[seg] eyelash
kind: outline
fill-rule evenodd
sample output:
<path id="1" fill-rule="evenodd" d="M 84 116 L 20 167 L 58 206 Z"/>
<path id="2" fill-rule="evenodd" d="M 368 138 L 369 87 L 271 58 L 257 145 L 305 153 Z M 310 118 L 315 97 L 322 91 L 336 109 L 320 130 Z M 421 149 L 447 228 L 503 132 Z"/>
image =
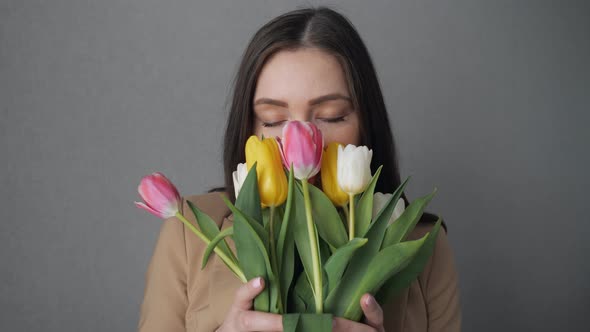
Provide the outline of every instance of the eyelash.
<path id="1" fill-rule="evenodd" d="M 345 120 L 345 116 L 339 116 L 341 117 L 333 118 L 319 119 L 321 120 L 328 123 L 336 123 L 341 122 Z M 281 124 L 286 121 L 282 120 L 284 121 L 280 121 L 271 123 L 264 122 L 263 121 L 262 126 L 266 128 L 273 127 L 277 126 Z"/>

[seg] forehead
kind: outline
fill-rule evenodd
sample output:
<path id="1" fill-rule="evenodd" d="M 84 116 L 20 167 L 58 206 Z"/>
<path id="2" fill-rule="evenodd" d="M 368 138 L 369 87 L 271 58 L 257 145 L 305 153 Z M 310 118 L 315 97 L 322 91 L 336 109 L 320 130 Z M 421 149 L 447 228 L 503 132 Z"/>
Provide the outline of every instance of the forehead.
<path id="1" fill-rule="evenodd" d="M 261 97 L 274 98 L 288 100 L 294 100 L 301 99 L 308 100 L 318 96 L 333 93 L 338 93 L 349 96 L 348 88 L 343 69 L 340 63 L 336 57 L 324 51 L 314 48 L 302 48 L 295 50 L 284 50 L 275 54 L 267 60 L 258 78 L 255 95 L 255 99 Z"/>

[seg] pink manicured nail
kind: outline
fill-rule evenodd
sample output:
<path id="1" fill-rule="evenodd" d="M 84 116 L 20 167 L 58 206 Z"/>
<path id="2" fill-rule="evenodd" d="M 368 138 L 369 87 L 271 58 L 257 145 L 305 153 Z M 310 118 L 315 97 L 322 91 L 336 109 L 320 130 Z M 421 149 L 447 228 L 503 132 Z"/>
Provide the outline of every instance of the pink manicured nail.
<path id="1" fill-rule="evenodd" d="M 374 300 L 373 296 L 369 295 L 370 296 L 367 296 L 365 300 L 365 304 L 369 306 L 373 306 L 375 304 L 375 300 Z"/>
<path id="2" fill-rule="evenodd" d="M 253 282 L 253 286 L 256 288 L 260 288 L 261 286 L 261 277 L 256 277 L 258 278 L 255 278 Z"/>

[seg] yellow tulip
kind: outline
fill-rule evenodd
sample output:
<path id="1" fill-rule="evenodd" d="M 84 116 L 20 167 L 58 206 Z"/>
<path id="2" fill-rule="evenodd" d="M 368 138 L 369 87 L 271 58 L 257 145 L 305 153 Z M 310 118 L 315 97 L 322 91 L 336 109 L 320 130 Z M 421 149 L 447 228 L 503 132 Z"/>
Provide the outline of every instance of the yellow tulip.
<path id="1" fill-rule="evenodd" d="M 322 160 L 321 171 L 322 190 L 336 206 L 343 206 L 349 201 L 349 195 L 342 190 L 338 184 L 337 177 L 338 148 L 340 144 L 332 141 L 327 147 L 324 152 Z"/>
<path id="2" fill-rule="evenodd" d="M 256 163 L 259 190 L 261 203 L 263 207 L 278 207 L 286 201 L 288 190 L 288 183 L 286 175 L 284 171 L 278 144 L 274 138 L 265 138 L 261 141 L 257 136 L 253 135 L 247 140 L 245 149 L 246 155 L 246 162 L 248 170 Z"/>

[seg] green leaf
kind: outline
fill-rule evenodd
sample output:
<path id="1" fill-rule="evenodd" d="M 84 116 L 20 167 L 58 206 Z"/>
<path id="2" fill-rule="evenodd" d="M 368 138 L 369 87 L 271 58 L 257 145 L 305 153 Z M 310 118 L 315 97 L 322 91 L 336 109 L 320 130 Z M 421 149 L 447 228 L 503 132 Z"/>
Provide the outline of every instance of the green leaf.
<path id="1" fill-rule="evenodd" d="M 216 246 L 226 237 L 232 235 L 233 235 L 233 226 L 231 226 L 218 233 L 211 241 L 207 246 L 204 253 L 203 258 L 201 269 L 203 269 L 206 265 L 209 259 L 211 254 Z"/>
<path id="2" fill-rule="evenodd" d="M 270 299 L 271 291 L 276 291 L 276 281 L 272 269 L 268 253 L 268 238 L 266 247 L 260 235 L 266 236 L 261 225 L 247 219 L 249 218 L 232 204 L 226 197 L 222 196 L 222 198 L 234 215 L 234 240 L 240 266 L 248 280 L 260 276 L 268 280 L 270 286 L 265 288 L 255 299 L 254 304 L 254 308 L 259 311 L 268 312 L 272 309 Z M 255 230 L 256 226 L 262 229 L 262 234 Z"/>
<path id="3" fill-rule="evenodd" d="M 300 298 L 297 294 L 293 293 L 293 295 L 291 298 L 294 304 L 295 312 L 306 312 L 307 308 L 307 306 L 306 304 L 301 297 Z"/>
<path id="4" fill-rule="evenodd" d="M 194 215 L 198 225 L 202 233 L 209 239 L 213 239 L 221 233 L 217 225 L 213 219 L 206 214 L 197 207 L 192 201 L 186 200 L 187 203 L 191 210 Z M 233 258 L 235 257 L 233 253 L 225 241 L 219 243 L 219 248 L 229 257 Z M 205 267 L 208 260 L 208 257 L 203 259 L 202 268 Z"/>
<path id="5" fill-rule="evenodd" d="M 381 289 L 378 294 L 379 303 L 386 303 L 391 298 L 398 295 L 400 291 L 409 286 L 422 272 L 433 252 L 435 246 L 442 221 L 443 220 L 439 217 L 435 225 L 429 233 L 424 243 L 410 264 L 397 274 L 388 280 Z"/>
<path id="6" fill-rule="evenodd" d="M 433 198 L 437 191 L 435 187 L 433 192 L 412 202 L 404 211 L 400 217 L 388 227 L 385 233 L 385 237 L 383 243 L 383 248 L 403 241 L 414 228 L 421 217 L 426 206 Z"/>
<path id="7" fill-rule="evenodd" d="M 348 241 L 347 231 L 343 224 L 336 208 L 326 195 L 318 188 L 310 184 L 308 185 L 312 209 L 313 218 L 316 222 L 316 226 L 319 236 L 327 242 L 332 247 L 337 249 L 345 245 Z M 301 184 L 297 183 L 299 190 L 303 190 Z"/>
<path id="8" fill-rule="evenodd" d="M 293 293 L 295 296 L 302 303 L 296 304 L 296 309 L 299 312 L 315 313 L 315 305 L 312 288 L 310 280 L 305 273 L 301 273 L 298 278 L 293 289 Z M 304 305 L 299 307 L 297 305 L 302 305 L 300 304 Z"/>
<path id="9" fill-rule="evenodd" d="M 318 248 L 320 256 L 320 260 L 322 267 L 329 258 L 330 258 L 331 254 L 331 252 L 329 244 L 322 239 L 320 237 L 318 244 Z"/>
<path id="10" fill-rule="evenodd" d="M 341 207 L 337 208 L 339 214 L 341 219 L 341 222 L 344 228 L 346 229 L 348 225 L 348 221 L 347 214 L 349 213 L 348 210 L 348 203 Z"/>
<path id="11" fill-rule="evenodd" d="M 307 332 L 311 331 L 318 332 L 331 332 L 333 327 L 333 316 L 330 314 L 309 314 L 294 313 L 290 314 L 283 315 L 283 332 Z"/>
<path id="12" fill-rule="evenodd" d="M 292 313 L 294 314 L 286 314 L 282 316 L 282 320 L 283 330 L 285 332 L 297 332 L 297 328 L 299 320 L 301 314 L 297 313 Z"/>
<path id="13" fill-rule="evenodd" d="M 356 250 L 366 244 L 367 239 L 363 238 L 355 238 L 344 246 L 335 251 L 332 255 L 327 261 L 324 266 L 327 275 L 328 283 L 328 293 L 332 291 L 336 286 L 340 280 L 344 271 L 348 264 L 352 256 Z"/>
<path id="14" fill-rule="evenodd" d="M 256 171 L 257 163 L 254 164 L 249 171 L 247 176 L 243 183 L 238 196 L 236 199 L 235 206 L 246 215 L 250 216 L 253 220 L 257 221 L 261 226 L 262 224 L 261 203 L 259 193 L 257 175 Z"/>
<path id="15" fill-rule="evenodd" d="M 222 199 L 231 211 L 235 219 L 236 213 L 242 216 L 254 230 L 262 241 L 267 252 L 269 252 L 269 241 L 268 234 L 260 222 L 258 222 L 248 215 L 243 212 L 229 201 L 225 196 L 221 196 Z"/>
<path id="16" fill-rule="evenodd" d="M 293 233 L 298 253 L 304 268 L 305 273 L 307 277 L 311 282 L 315 281 L 314 276 L 314 270 L 312 249 L 305 211 L 305 203 L 304 194 L 301 187 L 294 191 L 294 198 L 292 210 L 293 212 Z M 315 237 L 312 241 L 316 240 L 319 258 L 319 269 L 321 284 L 321 293 L 325 295 L 324 290 L 327 289 L 327 281 L 324 277 L 322 265 L 322 258 L 329 258 L 329 248 L 326 242 L 323 242 L 318 235 L 316 219 L 313 219 L 312 227 L 314 227 Z M 315 296 L 317 290 L 313 284 L 310 284 Z M 315 309 L 315 301 L 314 306 Z"/>
<path id="17" fill-rule="evenodd" d="M 277 244 L 277 261 L 279 268 L 279 276 L 281 291 L 281 297 L 283 301 L 283 308 L 286 309 L 287 307 L 288 292 L 292 283 L 294 271 L 294 255 L 295 249 L 294 238 L 292 230 L 292 226 L 290 226 L 290 220 L 292 217 L 292 212 L 291 214 L 294 186 L 294 174 L 292 170 L 290 170 L 288 178 L 288 193 L 283 218 L 280 229 Z"/>
<path id="18" fill-rule="evenodd" d="M 418 240 L 402 242 L 388 247 L 379 252 L 371 261 L 366 272 L 361 281 L 353 290 L 349 302 L 337 303 L 335 314 L 338 315 L 342 312 L 342 317 L 358 322 L 362 315 L 362 310 L 360 306 L 360 299 L 364 293 L 369 293 L 374 294 L 388 279 L 407 266 L 415 256 L 425 241 L 428 236 L 425 236 Z"/>
<path id="19" fill-rule="evenodd" d="M 355 215 L 355 227 L 358 237 L 364 237 L 365 234 L 371 222 L 372 217 L 373 197 L 376 184 L 383 166 L 380 166 L 375 173 L 371 181 L 365 190 L 361 197 L 356 206 Z"/>
<path id="20" fill-rule="evenodd" d="M 305 213 L 305 206 L 303 194 L 301 190 L 294 190 L 292 205 L 292 211 L 291 209 L 292 217 L 291 221 L 293 228 L 293 234 L 298 253 L 304 268 L 305 274 L 309 280 L 313 280 L 313 267 L 311 250 L 311 246 L 309 242 L 309 235 L 307 227 L 307 221 Z"/>
<path id="21" fill-rule="evenodd" d="M 283 252 L 282 262 L 279 267 L 280 271 L 279 277 L 281 290 L 281 298 L 283 301 L 283 308 L 286 309 L 288 302 L 288 293 L 292 283 L 294 274 L 295 248 L 293 233 L 289 232 L 285 240 L 285 244 Z"/>
<path id="22" fill-rule="evenodd" d="M 294 174 L 292 170 L 289 172 L 288 183 L 288 193 L 285 205 L 285 209 L 277 243 L 277 252 L 279 259 L 279 264 L 282 265 L 280 260 L 283 256 L 283 253 L 288 232 L 290 231 L 290 220 L 292 216 L 291 212 L 294 192 Z"/>
<path id="23" fill-rule="evenodd" d="M 370 226 L 366 234 L 367 242 L 364 246 L 355 251 L 350 261 L 349 265 L 354 267 L 345 271 L 340 282 L 331 292 L 326 299 L 325 308 L 327 312 L 331 312 L 337 316 L 341 316 L 342 312 L 335 311 L 337 306 L 350 302 L 354 293 L 355 288 L 358 286 L 367 270 L 371 259 L 376 255 L 380 248 L 389 219 L 395 207 L 395 202 L 399 199 L 408 181 L 409 177 L 398 188 L 393 194 L 382 210 L 377 215 L 374 222 Z"/>

